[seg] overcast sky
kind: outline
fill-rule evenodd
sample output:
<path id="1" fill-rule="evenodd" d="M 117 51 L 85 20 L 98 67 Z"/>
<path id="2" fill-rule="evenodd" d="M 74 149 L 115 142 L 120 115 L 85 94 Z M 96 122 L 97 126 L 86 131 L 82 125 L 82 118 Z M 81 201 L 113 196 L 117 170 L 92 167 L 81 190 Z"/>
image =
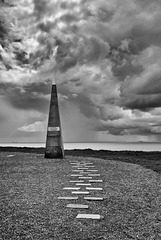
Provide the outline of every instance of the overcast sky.
<path id="1" fill-rule="evenodd" d="M 155 0 L 30 0 L 4 1 L 0 0 L 0 142 L 13 141 L 45 141 L 49 107 L 51 84 L 56 82 L 58 87 L 60 109 L 64 141 L 82 142 L 91 141 L 161 141 L 161 0 Z"/>

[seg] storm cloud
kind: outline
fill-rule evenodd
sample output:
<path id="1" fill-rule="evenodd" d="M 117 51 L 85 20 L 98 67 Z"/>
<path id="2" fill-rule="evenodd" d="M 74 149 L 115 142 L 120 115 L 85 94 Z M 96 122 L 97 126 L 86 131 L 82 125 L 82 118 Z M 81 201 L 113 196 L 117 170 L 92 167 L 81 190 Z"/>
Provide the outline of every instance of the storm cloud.
<path id="1" fill-rule="evenodd" d="M 161 105 L 161 69 L 161 2 L 157 0 L 153 1 L 125 0 L 111 0 L 71 0 L 21 0 L 12 2 L 15 6 L 10 6 L 1 2 L 0 11 L 8 15 L 2 14 L 0 18 L 0 71 L 1 97 L 6 105 L 16 110 L 33 111 L 41 115 L 32 122 L 28 117 L 28 123 L 16 127 L 25 131 L 38 128 L 47 116 L 51 83 L 56 82 L 58 86 L 60 102 L 60 106 L 64 128 L 71 126 L 63 118 L 67 118 L 70 123 L 70 116 L 67 117 L 67 112 L 73 110 L 76 119 L 80 119 L 85 129 L 96 132 L 104 132 L 110 135 L 123 136 L 137 135 L 146 136 L 148 141 L 151 136 L 157 140 L 161 127 L 160 119 Z"/>

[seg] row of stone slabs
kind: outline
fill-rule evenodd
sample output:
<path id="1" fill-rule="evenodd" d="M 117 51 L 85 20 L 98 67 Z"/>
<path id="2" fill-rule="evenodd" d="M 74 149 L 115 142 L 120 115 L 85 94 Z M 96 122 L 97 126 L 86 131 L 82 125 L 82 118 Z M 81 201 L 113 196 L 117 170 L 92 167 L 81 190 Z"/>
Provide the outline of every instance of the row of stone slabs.
<path id="1" fill-rule="evenodd" d="M 100 191 L 104 190 L 101 188 L 91 187 L 91 183 L 100 183 L 104 182 L 100 179 L 91 179 L 94 177 L 98 177 L 101 175 L 93 172 L 98 172 L 98 170 L 92 169 L 90 168 L 94 168 L 93 163 L 87 162 L 80 162 L 76 161 L 78 162 L 71 162 L 72 168 L 73 166 L 72 172 L 79 172 L 79 174 L 73 174 L 69 176 L 74 177 L 78 177 L 78 180 L 70 180 L 71 183 L 75 183 L 76 185 L 81 187 L 64 187 L 63 190 L 76 190 L 71 192 L 73 193 L 71 194 L 80 195 L 88 195 L 89 193 L 89 191 Z M 75 217 L 78 219 L 100 219 L 103 217 L 98 214 L 79 214 Z M 89 208 L 88 205 L 80 204 L 69 204 L 65 207 L 69 208 L 78 209 L 87 209 Z M 96 197 L 84 196 L 84 200 L 93 201 L 101 201 L 104 199 L 101 197 Z M 59 200 L 77 200 L 78 198 L 78 196 L 74 196 L 70 197 L 58 197 Z M 86 187 L 86 190 L 89 190 L 87 191 L 78 191 L 82 186 Z M 88 183 L 84 183 L 84 180 L 88 180 Z M 86 172 L 83 171 L 85 170 Z"/>

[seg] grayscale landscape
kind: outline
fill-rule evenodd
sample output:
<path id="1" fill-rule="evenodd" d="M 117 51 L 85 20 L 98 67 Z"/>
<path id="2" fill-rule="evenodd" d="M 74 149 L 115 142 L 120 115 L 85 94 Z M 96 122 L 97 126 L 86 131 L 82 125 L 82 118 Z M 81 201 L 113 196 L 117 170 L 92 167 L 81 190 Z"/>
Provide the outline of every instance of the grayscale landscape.
<path id="1" fill-rule="evenodd" d="M 161 0 L 4 0 L 0 0 L 0 167 L 1 171 L 0 178 L 1 187 L 0 192 L 0 216 L 1 220 L 0 235 L 0 240 L 157 240 L 161 240 L 161 101 Z"/>

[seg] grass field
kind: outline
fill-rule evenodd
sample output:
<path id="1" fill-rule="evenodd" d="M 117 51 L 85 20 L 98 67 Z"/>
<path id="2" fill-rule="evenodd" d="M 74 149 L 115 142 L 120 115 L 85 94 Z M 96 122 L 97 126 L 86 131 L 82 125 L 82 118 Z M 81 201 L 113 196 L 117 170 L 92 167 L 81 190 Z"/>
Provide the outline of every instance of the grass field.
<path id="1" fill-rule="evenodd" d="M 88 158 L 84 155 L 92 154 L 87 151 L 83 153 L 83 156 L 78 156 L 81 152 L 78 150 L 73 152 L 67 151 L 65 160 L 55 159 L 44 159 L 44 155 L 40 153 L 27 153 L 15 151 L 6 151 L 0 152 L 1 176 L 1 216 L 2 220 L 1 235 L 1 240 L 17 239 L 24 240 L 28 239 L 41 240 L 47 239 L 52 240 L 103 240 L 107 239 L 112 240 L 140 239 L 141 240 L 157 240 L 161 239 L 161 213 L 160 211 L 161 197 L 160 191 L 161 187 L 161 180 L 159 172 L 143 167 L 143 164 L 139 164 L 139 157 L 132 152 L 129 161 L 136 159 L 136 164 L 126 163 L 129 156 L 124 153 L 120 154 L 112 153 L 101 159 L 97 157 Z M 104 191 L 95 193 L 95 195 L 104 197 L 104 201 L 100 202 L 90 202 L 86 201 L 81 197 L 77 200 L 71 202 L 89 204 L 89 209 L 85 210 L 69 209 L 65 206 L 72 201 L 66 200 L 57 200 L 58 196 L 71 196 L 71 191 L 64 191 L 63 187 L 74 186 L 74 183 L 69 183 L 71 171 L 71 167 L 70 162 L 74 160 L 90 160 L 100 172 L 103 183 L 92 184 L 95 186 L 102 186 Z M 104 217 L 100 220 L 79 220 L 75 218 L 78 213 L 96 213 Z M 150 162 L 153 154 L 149 155 Z"/>
<path id="2" fill-rule="evenodd" d="M 65 150 L 65 155 L 68 156 L 72 156 L 91 157 L 98 158 L 107 160 L 111 160 L 124 162 L 136 164 L 140 165 L 144 167 L 155 171 L 161 173 L 161 152 L 153 152 L 133 151 L 118 151 L 98 150 L 86 149 L 82 150 L 78 149 L 73 149 L 75 150 Z M 0 152 L 18 152 L 42 154 L 44 154 L 45 149 L 43 148 L 34 148 L 20 147 L 22 148 L 16 147 L 0 147 Z"/>

